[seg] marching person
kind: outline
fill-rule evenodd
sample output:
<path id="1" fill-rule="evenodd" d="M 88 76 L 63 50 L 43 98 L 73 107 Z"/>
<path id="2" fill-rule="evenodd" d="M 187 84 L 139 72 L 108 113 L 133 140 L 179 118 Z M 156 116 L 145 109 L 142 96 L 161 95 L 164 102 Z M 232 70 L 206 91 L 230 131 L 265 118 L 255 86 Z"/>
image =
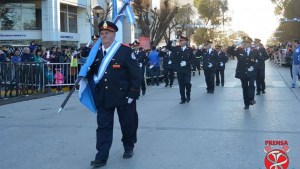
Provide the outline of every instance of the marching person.
<path id="1" fill-rule="evenodd" d="M 243 39 L 242 45 L 243 47 L 238 48 L 236 52 L 236 56 L 238 60 L 237 64 L 235 77 L 241 80 L 242 90 L 243 88 L 243 93 L 244 105 L 245 105 L 244 109 L 249 109 L 249 105 L 253 105 L 257 102 L 254 100 L 255 92 L 255 88 L 254 83 L 256 75 L 255 68 L 256 68 L 255 64 L 258 57 L 258 52 L 257 50 L 250 47 L 253 40 L 250 37 L 246 36 Z"/>
<path id="2" fill-rule="evenodd" d="M 191 65 L 194 61 L 194 57 L 193 50 L 189 47 L 187 46 L 188 38 L 181 36 L 179 42 L 179 46 L 173 47 L 171 45 L 172 41 L 170 41 L 167 45 L 167 49 L 171 51 L 174 55 L 173 54 L 174 62 L 174 66 L 175 70 L 177 73 L 178 82 L 180 91 L 181 99 L 180 105 L 190 101 L 191 89 L 192 86 L 191 81 Z"/>
<path id="3" fill-rule="evenodd" d="M 150 76 L 151 85 L 153 85 L 153 87 L 156 82 L 156 86 L 159 86 L 160 70 L 160 57 L 159 53 L 156 48 L 156 46 L 153 46 L 152 45 L 151 50 L 148 56 L 149 62 L 148 61 L 149 66 L 149 70 Z M 155 80 L 154 78 L 155 76 Z"/>
<path id="4" fill-rule="evenodd" d="M 220 75 L 221 77 L 221 85 L 224 86 L 224 75 L 225 65 L 228 60 L 228 54 L 222 51 L 222 47 L 221 45 L 217 45 L 215 48 L 218 54 L 218 59 L 219 63 L 218 61 L 216 68 L 217 66 L 216 70 L 215 75 L 216 73 L 216 86 L 219 86 L 220 84 Z"/>
<path id="5" fill-rule="evenodd" d="M 93 46 L 99 38 L 99 35 L 92 35 L 91 39 L 93 39 L 87 43 L 85 47 L 82 48 L 81 56 L 84 57 L 88 57 L 89 53 Z"/>
<path id="6" fill-rule="evenodd" d="M 97 139 L 96 148 L 98 152 L 95 157 L 95 160 L 91 161 L 90 165 L 94 167 L 100 167 L 106 165 L 113 139 L 114 110 L 117 110 L 122 133 L 122 139 L 124 150 L 123 158 L 126 159 L 133 157 L 133 149 L 137 139 L 138 116 L 136 108 L 136 99 L 138 99 L 140 92 L 140 86 L 142 78 L 141 75 L 141 70 L 132 49 L 116 41 L 115 40 L 117 30 L 118 32 L 118 28 L 114 23 L 107 21 L 103 21 L 99 23 L 100 36 L 102 43 L 98 51 L 94 61 L 88 72 L 87 77 L 95 82 L 94 97 L 94 103 L 97 109 L 97 121 L 98 127 L 96 131 Z"/>
<path id="7" fill-rule="evenodd" d="M 202 50 L 200 54 L 195 54 L 203 56 L 203 67 L 205 78 L 206 83 L 207 87 L 207 93 L 213 94 L 214 92 L 214 81 L 215 73 L 218 61 L 218 54 L 216 50 L 211 47 L 212 42 L 208 40 L 205 44 L 204 46 L 204 50 Z"/>
<path id="8" fill-rule="evenodd" d="M 174 76 L 174 61 L 172 52 L 165 48 L 164 47 L 161 53 L 161 54 L 163 57 L 163 72 L 165 80 L 165 87 L 168 87 L 168 84 L 171 88 L 173 86 Z"/>
<path id="9" fill-rule="evenodd" d="M 134 54 L 137 59 L 138 63 L 139 63 L 139 67 L 141 68 L 142 77 L 141 86 L 142 91 L 142 95 L 145 95 L 146 91 L 145 73 L 145 68 L 149 60 L 147 54 L 146 56 L 146 52 L 139 47 L 139 42 L 135 41 L 132 44 L 134 50 Z"/>
<path id="10" fill-rule="evenodd" d="M 197 51 L 202 51 L 203 49 L 203 45 L 200 45 L 199 48 L 194 51 L 195 55 L 195 60 L 193 64 L 193 77 L 195 74 L 196 70 L 198 71 L 198 75 L 201 75 L 201 63 L 203 58 L 202 57 L 200 54 L 202 53 Z"/>
<path id="11" fill-rule="evenodd" d="M 256 38 L 254 40 L 254 44 L 257 50 L 258 50 L 258 55 L 259 53 L 256 63 L 256 91 L 257 91 L 256 95 L 265 94 L 265 62 L 268 58 L 269 60 L 269 56 L 266 50 L 260 42 L 261 42 L 261 40 Z"/>

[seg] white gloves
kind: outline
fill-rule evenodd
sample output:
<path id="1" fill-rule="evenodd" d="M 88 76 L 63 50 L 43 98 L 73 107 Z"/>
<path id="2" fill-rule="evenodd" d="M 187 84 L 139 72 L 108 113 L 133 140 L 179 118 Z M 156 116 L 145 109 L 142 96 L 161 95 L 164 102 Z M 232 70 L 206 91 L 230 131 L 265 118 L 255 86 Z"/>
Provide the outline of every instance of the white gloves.
<path id="1" fill-rule="evenodd" d="M 252 65 L 249 69 L 248 67 L 248 71 L 253 71 L 254 69 Z"/>
<path id="2" fill-rule="evenodd" d="M 86 46 L 87 47 L 89 47 L 92 43 L 93 41 L 92 40 L 88 42 Z"/>
<path id="3" fill-rule="evenodd" d="M 151 70 L 154 66 L 155 65 L 150 65 L 149 67 Z"/>
<path id="4" fill-rule="evenodd" d="M 172 64 L 172 61 L 168 61 L 168 64 Z"/>
<path id="5" fill-rule="evenodd" d="M 139 63 L 139 67 L 142 67 L 143 66 L 142 63 Z"/>
<path id="6" fill-rule="evenodd" d="M 128 101 L 127 100 L 128 104 L 131 104 L 132 103 L 134 99 L 130 98 L 127 97 Z"/>
<path id="7" fill-rule="evenodd" d="M 49 50 L 45 53 L 47 53 L 46 57 L 49 58 L 50 56 L 50 51 Z"/>
<path id="8" fill-rule="evenodd" d="M 210 68 L 213 66 L 210 62 L 208 66 Z"/>
<path id="9" fill-rule="evenodd" d="M 223 66 L 224 65 L 221 61 L 220 64 L 220 66 Z"/>
<path id="10" fill-rule="evenodd" d="M 186 66 L 186 61 L 181 61 L 180 63 L 181 67 Z"/>

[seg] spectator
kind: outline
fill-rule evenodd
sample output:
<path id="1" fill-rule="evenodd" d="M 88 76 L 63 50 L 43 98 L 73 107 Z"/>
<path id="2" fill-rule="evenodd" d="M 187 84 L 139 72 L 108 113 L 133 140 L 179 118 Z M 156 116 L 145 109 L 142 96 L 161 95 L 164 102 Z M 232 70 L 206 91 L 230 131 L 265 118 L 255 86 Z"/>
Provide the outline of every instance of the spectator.
<path id="1" fill-rule="evenodd" d="M 149 57 L 149 66 L 150 72 L 151 84 L 154 85 L 154 75 L 156 78 L 156 85 L 159 86 L 159 81 L 160 69 L 160 65 L 159 60 L 160 62 L 160 56 L 157 50 L 156 51 L 156 46 L 152 46 L 151 51 L 149 54 L 148 59 Z"/>
<path id="2" fill-rule="evenodd" d="M 6 62 L 6 55 L 1 49 L 0 52 L 0 62 Z"/>
<path id="3" fill-rule="evenodd" d="M 14 54 L 11 60 L 12 63 L 20 63 L 21 62 L 21 58 L 19 50 L 16 50 L 14 53 Z"/>
<path id="4" fill-rule="evenodd" d="M 30 46 L 29 44 L 30 53 L 31 53 L 36 49 L 38 48 L 37 43 L 35 41 L 31 41 Z"/>
<path id="5" fill-rule="evenodd" d="M 26 46 L 23 50 L 23 53 L 21 57 L 21 61 L 24 62 L 34 62 L 34 56 L 30 53 L 30 49 L 27 47 Z"/>
<path id="6" fill-rule="evenodd" d="M 54 76 L 55 82 L 56 86 L 57 84 L 57 89 L 56 93 L 58 94 L 58 93 L 62 94 L 62 88 L 61 84 L 65 83 L 64 82 L 64 77 L 62 73 L 61 72 L 61 68 L 56 68 L 56 70 L 55 68 L 56 72 Z"/>

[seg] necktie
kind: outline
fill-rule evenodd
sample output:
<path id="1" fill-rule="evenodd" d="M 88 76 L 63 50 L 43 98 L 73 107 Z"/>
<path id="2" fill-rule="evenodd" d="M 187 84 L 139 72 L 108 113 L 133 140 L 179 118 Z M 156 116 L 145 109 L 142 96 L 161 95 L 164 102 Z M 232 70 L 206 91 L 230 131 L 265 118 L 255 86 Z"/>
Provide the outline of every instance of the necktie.
<path id="1" fill-rule="evenodd" d="M 104 49 L 103 55 L 104 53 L 104 57 L 106 55 L 106 51 Z"/>

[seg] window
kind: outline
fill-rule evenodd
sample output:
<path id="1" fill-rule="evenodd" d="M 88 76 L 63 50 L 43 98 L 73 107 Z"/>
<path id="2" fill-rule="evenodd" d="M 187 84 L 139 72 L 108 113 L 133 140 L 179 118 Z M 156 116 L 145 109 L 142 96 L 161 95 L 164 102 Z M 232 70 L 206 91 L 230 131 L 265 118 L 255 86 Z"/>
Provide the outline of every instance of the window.
<path id="1" fill-rule="evenodd" d="M 77 7 L 72 6 L 63 4 L 61 4 L 60 7 L 61 8 L 60 17 L 61 32 L 77 33 Z"/>
<path id="2" fill-rule="evenodd" d="M 24 1 L 22 0 L 1 0 L 0 11 L 0 30 L 41 30 L 42 25 L 41 14 L 41 0 L 28 0 Z"/>

